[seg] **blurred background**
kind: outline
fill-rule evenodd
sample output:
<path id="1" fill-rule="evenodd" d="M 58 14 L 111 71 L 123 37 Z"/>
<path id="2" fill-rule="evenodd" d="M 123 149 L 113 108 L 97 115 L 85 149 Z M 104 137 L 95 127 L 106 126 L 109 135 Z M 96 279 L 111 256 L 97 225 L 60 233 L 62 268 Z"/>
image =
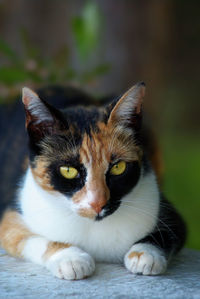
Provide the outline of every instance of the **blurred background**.
<path id="1" fill-rule="evenodd" d="M 70 1 L 62 0 L 57 1 L 49 0 L 38 1 L 32 0 L 5 0 L 0 2 L 0 108 L 2 112 L 0 122 L 0 130 L 3 131 L 5 120 L 8 116 L 9 107 L 16 104 L 23 86 L 38 88 L 48 85 L 73 85 L 82 88 L 97 98 L 112 95 L 118 95 L 125 91 L 135 83 L 142 80 L 146 82 L 147 92 L 144 107 L 151 120 L 152 126 L 158 137 L 163 154 L 164 174 L 164 192 L 182 214 L 188 225 L 189 235 L 186 246 L 191 248 L 200 249 L 200 135 L 200 123 L 199 78 L 200 62 L 199 58 L 200 48 L 200 21 L 199 17 L 200 3 L 196 1 L 189 1 L 181 0 L 167 1 L 151 0 L 147 1 L 117 0 Z M 6 145 L 1 139 L 0 147 L 9 152 L 9 139 Z M 10 116 L 9 123 L 14 120 Z M 8 162 L 8 169 L 12 170 Z"/>

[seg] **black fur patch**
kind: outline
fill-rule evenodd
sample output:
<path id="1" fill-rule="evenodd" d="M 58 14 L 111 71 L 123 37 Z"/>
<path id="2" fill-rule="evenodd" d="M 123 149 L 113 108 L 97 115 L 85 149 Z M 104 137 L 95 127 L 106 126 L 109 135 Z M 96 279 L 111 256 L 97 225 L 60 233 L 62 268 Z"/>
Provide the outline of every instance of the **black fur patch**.
<path id="1" fill-rule="evenodd" d="M 120 205 L 122 199 L 122 201 L 123 201 L 122 197 L 129 193 L 136 185 L 138 182 L 140 175 L 141 170 L 139 164 L 139 162 L 135 161 L 136 162 L 131 162 L 127 163 L 126 169 L 124 173 L 120 175 L 114 176 L 116 175 L 111 175 L 109 171 L 107 172 L 106 177 L 106 182 L 108 187 L 110 191 L 110 198 L 108 202 L 104 208 L 105 212 L 104 216 L 102 217 L 98 216 L 95 220 L 100 220 L 113 213 L 117 210 Z M 110 169 L 112 166 L 111 164 Z"/>
<path id="2" fill-rule="evenodd" d="M 155 227 L 154 231 L 143 239 L 136 243 L 150 243 L 162 250 L 167 258 L 171 256 L 170 255 L 178 252 L 184 244 L 186 239 L 186 226 L 182 218 L 173 206 L 161 195 L 160 209 L 156 227 Z"/>
<path id="3" fill-rule="evenodd" d="M 79 163 L 79 160 L 77 156 L 77 159 L 70 159 L 70 161 L 65 161 L 52 164 L 49 168 L 49 172 L 51 180 L 51 184 L 54 188 L 56 190 L 67 196 L 71 197 L 76 192 L 83 188 L 85 184 L 86 177 L 87 173 L 85 167 Z M 77 178 L 71 179 L 67 179 L 62 176 L 59 170 L 61 166 L 70 166 L 74 167 L 78 170 L 79 174 Z"/>
<path id="4" fill-rule="evenodd" d="M 69 124 L 73 124 L 78 131 L 83 135 L 85 131 L 89 136 L 91 131 L 98 132 L 99 130 L 97 126 L 97 121 L 101 120 L 102 116 L 100 112 L 96 107 L 91 107 L 90 109 L 86 109 L 82 107 L 77 106 L 79 107 L 74 108 L 76 107 L 69 108 L 63 111 L 63 113 L 68 121 Z"/>
<path id="5" fill-rule="evenodd" d="M 148 174 L 152 171 L 152 167 L 150 162 L 147 158 L 147 155 L 145 154 L 143 154 L 142 161 L 143 168 L 144 172 L 143 174 L 144 176 Z"/>

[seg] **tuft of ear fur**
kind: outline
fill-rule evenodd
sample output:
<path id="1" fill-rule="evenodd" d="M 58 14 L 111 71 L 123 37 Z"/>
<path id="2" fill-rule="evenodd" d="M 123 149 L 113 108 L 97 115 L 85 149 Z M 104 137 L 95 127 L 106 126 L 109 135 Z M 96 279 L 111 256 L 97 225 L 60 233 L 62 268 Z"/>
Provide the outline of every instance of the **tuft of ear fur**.
<path id="1" fill-rule="evenodd" d="M 26 87 L 25 86 L 22 90 L 22 100 L 24 104 L 27 118 L 26 119 L 26 126 L 27 128 L 30 123 L 31 122 L 35 122 L 33 123 L 38 124 L 47 121 L 47 122 L 51 122 L 53 121 L 53 117 L 51 113 L 45 104 L 39 97 L 35 92 L 30 89 Z"/>
<path id="2" fill-rule="evenodd" d="M 32 142 L 37 144 L 41 139 L 43 137 L 46 135 L 52 134 L 54 131 L 60 127 L 61 123 L 59 119 L 59 112 L 44 101 L 40 99 L 38 95 L 30 89 L 26 87 L 24 87 L 22 91 L 22 100 L 24 104 L 26 115 L 26 127 L 29 134 L 29 136 Z"/>
<path id="3" fill-rule="evenodd" d="M 131 88 L 120 98 L 112 109 L 112 110 L 110 114 L 108 122 L 112 123 L 114 125 L 124 125 L 126 126 L 133 125 L 137 118 L 141 116 L 142 112 L 142 104 L 143 98 L 145 94 L 145 84 L 144 82 L 140 82 L 135 85 Z"/>

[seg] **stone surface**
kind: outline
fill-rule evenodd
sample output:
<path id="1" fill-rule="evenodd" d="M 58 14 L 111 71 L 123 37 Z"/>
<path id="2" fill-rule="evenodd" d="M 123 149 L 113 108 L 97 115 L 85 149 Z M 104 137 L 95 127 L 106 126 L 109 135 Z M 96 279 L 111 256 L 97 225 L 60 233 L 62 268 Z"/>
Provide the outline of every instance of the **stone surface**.
<path id="1" fill-rule="evenodd" d="M 95 298 L 163 298 L 168 299 L 185 298 L 189 299 L 191 298 L 200 299 L 200 252 L 187 249 L 184 249 L 180 255 L 172 262 L 165 275 L 152 277 L 148 276 L 136 276 L 128 272 L 122 265 L 108 264 L 97 264 L 95 274 L 90 278 L 79 281 L 70 281 L 60 280 L 54 277 L 45 269 L 32 263 L 21 261 L 9 256 L 2 250 L 0 250 L 0 298 L 4 299 L 9 298 L 41 298 Z"/>

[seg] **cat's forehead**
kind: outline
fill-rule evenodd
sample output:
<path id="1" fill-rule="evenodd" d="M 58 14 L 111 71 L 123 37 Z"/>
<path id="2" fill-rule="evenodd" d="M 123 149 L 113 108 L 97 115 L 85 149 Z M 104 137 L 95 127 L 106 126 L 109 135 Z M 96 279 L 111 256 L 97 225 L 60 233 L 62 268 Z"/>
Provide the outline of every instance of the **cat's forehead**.
<path id="1" fill-rule="evenodd" d="M 102 165 L 106 166 L 110 161 L 111 157 L 110 153 L 106 139 L 106 136 L 99 131 L 100 132 L 95 132 L 95 134 L 92 130 L 89 135 L 85 133 L 79 150 L 80 160 L 81 163 L 85 165 L 90 166 L 94 164 L 97 166 Z"/>
<path id="2" fill-rule="evenodd" d="M 80 159 L 81 163 L 88 165 L 95 165 L 95 167 L 101 166 L 105 166 L 110 163 L 113 163 L 119 160 L 131 161 L 139 159 L 139 147 L 135 144 L 133 135 L 128 130 L 127 132 L 118 127 L 113 127 L 103 122 L 98 122 L 97 125 L 98 130 L 91 131 L 89 135 L 85 133 L 82 140 L 79 151 Z"/>
<path id="3" fill-rule="evenodd" d="M 68 129 L 61 132 L 53 136 L 45 138 L 42 144 L 43 150 L 43 155 L 47 158 L 49 162 L 54 161 L 78 162 L 87 166 L 93 165 L 95 167 L 103 166 L 107 167 L 108 163 L 113 163 L 119 160 L 134 161 L 139 159 L 139 147 L 135 143 L 133 134 L 119 127 L 113 127 L 101 121 L 97 121 L 94 128 L 91 125 L 89 131 L 80 132 L 79 128 L 71 123 Z"/>
<path id="4" fill-rule="evenodd" d="M 107 117 L 106 112 L 105 110 L 99 107 L 92 106 L 88 107 L 84 107 L 78 106 L 79 107 L 75 107 L 67 108 L 67 109 L 63 111 L 64 116 L 68 126 L 71 126 L 71 129 L 78 132 L 83 135 L 85 132 L 89 135 L 91 131 L 99 131 L 98 123 L 101 122 L 105 123 L 107 121 Z"/>

